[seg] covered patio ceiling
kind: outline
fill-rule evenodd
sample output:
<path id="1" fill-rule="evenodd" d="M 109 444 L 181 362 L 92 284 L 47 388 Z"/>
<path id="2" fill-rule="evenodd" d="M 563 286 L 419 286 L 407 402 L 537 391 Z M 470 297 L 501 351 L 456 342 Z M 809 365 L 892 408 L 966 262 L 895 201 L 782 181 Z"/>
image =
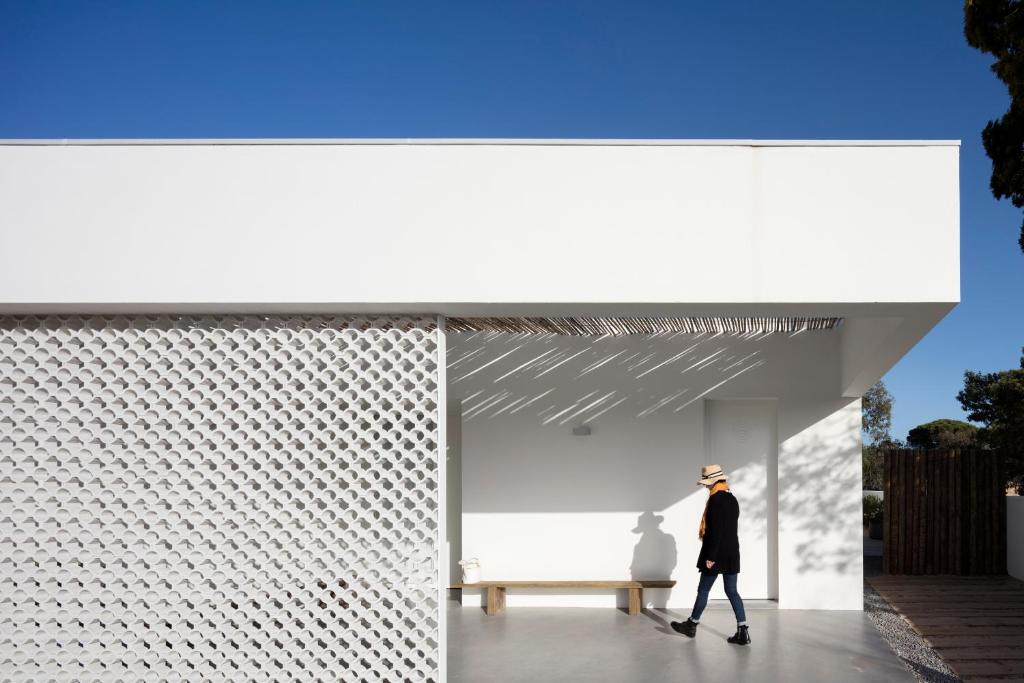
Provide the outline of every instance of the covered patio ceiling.
<path id="1" fill-rule="evenodd" d="M 734 334 L 761 333 L 791 333 L 812 330 L 830 330 L 836 328 L 843 319 L 839 317 L 615 317 L 451 317 L 446 319 L 446 328 L 452 332 L 475 332 L 486 331 L 516 333 L 545 333 L 576 336 L 591 336 L 643 334 L 689 333 L 730 333 Z"/>

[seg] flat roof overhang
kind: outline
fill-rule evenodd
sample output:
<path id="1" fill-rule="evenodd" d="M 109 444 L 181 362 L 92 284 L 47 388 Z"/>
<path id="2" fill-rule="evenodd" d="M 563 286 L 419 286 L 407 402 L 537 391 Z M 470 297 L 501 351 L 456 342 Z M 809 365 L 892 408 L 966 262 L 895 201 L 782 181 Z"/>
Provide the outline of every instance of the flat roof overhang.
<path id="1" fill-rule="evenodd" d="M 228 140 L 0 140 L 0 251 L 9 257 L 0 277 L 0 313 L 11 314 L 434 314 L 452 317 L 821 317 L 845 319 L 831 334 L 842 335 L 842 391 L 858 396 L 959 302 L 959 142 L 947 140 L 589 140 L 540 139 Z"/>

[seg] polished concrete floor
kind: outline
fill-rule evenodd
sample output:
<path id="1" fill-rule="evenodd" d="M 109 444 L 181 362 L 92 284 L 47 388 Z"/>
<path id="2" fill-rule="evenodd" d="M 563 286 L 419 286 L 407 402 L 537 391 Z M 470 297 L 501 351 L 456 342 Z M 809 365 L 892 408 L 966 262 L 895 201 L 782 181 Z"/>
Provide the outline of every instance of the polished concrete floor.
<path id="1" fill-rule="evenodd" d="M 686 618 L 682 610 L 649 610 L 635 618 L 618 609 L 512 607 L 497 616 L 488 617 L 478 608 L 465 608 L 450 600 L 448 608 L 448 681 L 472 683 L 555 682 L 564 683 L 585 682 L 645 683 L 691 681 L 723 682 L 748 681 L 762 683 L 775 681 L 818 683 L 841 683 L 846 681 L 901 682 L 914 680 L 862 612 L 780 610 L 749 605 L 747 610 L 753 644 L 741 648 L 727 643 L 726 638 L 735 632 L 735 621 L 727 604 L 712 604 L 705 613 L 697 637 L 692 640 L 673 632 L 667 621 Z"/>

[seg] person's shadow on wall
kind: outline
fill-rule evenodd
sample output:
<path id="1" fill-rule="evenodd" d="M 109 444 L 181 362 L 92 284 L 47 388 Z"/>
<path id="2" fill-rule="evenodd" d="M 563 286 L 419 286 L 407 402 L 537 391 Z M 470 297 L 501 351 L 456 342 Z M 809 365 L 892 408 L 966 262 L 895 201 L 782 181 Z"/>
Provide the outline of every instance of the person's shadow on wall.
<path id="1" fill-rule="evenodd" d="M 646 580 L 669 579 L 677 563 L 677 549 L 674 537 L 661 529 L 660 525 L 664 517 L 647 510 L 639 516 L 636 527 L 631 532 L 642 535 L 634 548 L 630 570 L 631 580 Z M 658 630 L 670 634 L 674 634 L 665 617 L 651 610 L 645 610 L 646 614 L 659 623 Z"/>

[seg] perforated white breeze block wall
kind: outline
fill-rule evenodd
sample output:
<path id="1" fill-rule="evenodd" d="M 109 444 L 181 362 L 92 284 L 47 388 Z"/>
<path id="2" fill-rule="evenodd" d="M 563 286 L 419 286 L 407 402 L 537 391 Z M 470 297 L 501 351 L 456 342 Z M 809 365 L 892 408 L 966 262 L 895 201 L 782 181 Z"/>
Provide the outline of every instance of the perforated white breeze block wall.
<path id="1" fill-rule="evenodd" d="M 438 676 L 438 609 L 435 558 L 438 512 L 437 332 L 432 318 L 244 317 L 37 317 L 0 319 L 0 681 L 269 680 L 428 681 Z"/>

